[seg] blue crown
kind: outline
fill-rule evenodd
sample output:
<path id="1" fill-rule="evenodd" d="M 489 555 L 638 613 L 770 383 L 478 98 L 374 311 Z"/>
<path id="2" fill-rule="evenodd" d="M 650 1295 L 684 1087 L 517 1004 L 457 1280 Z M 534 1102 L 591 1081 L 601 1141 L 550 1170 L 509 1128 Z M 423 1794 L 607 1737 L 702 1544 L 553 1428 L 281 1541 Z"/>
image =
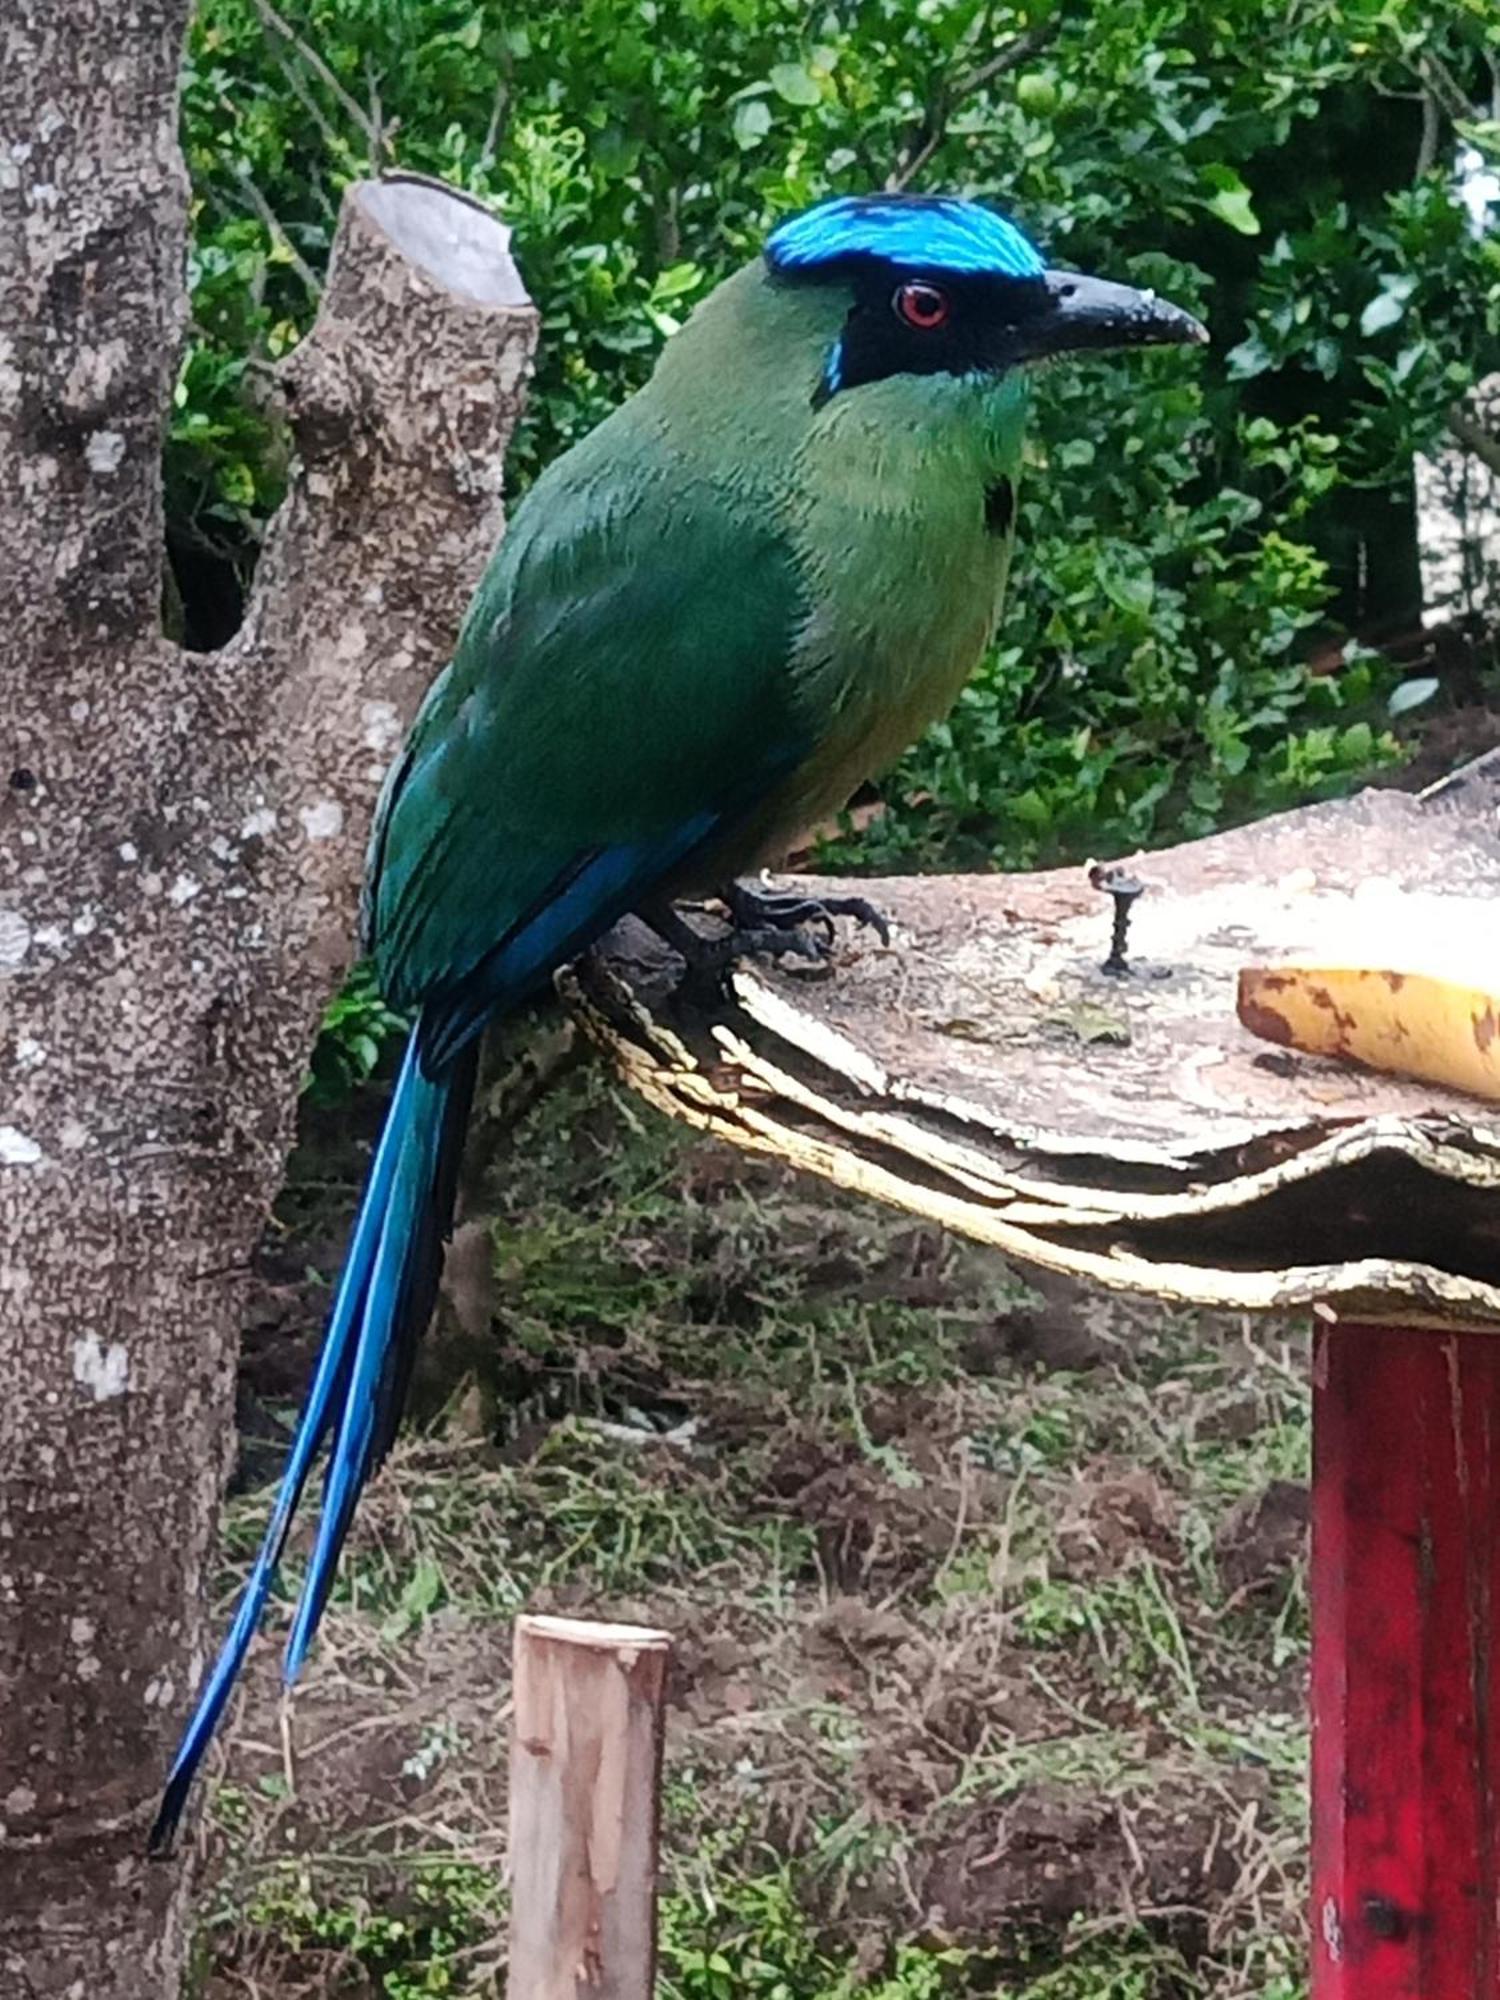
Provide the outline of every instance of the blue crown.
<path id="1" fill-rule="evenodd" d="M 849 259 L 875 258 L 889 263 L 954 273 L 1029 278 L 1040 276 L 1046 267 L 1034 247 L 1013 225 L 992 210 L 958 197 L 883 194 L 832 198 L 780 224 L 768 238 L 764 254 L 771 271 L 784 275 L 807 274 Z"/>

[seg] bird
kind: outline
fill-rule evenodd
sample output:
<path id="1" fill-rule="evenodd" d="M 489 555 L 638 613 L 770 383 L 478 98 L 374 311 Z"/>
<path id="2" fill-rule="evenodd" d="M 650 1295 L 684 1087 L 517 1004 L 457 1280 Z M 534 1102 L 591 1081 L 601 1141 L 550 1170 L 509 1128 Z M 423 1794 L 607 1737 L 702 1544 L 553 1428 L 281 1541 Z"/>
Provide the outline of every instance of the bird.
<path id="1" fill-rule="evenodd" d="M 744 882 L 878 774 L 952 704 L 992 638 L 1010 562 L 1031 374 L 1038 364 L 1081 352 L 1206 341 L 1200 321 L 1149 291 L 1047 266 L 1029 237 L 993 205 L 952 194 L 875 193 L 828 198 L 772 228 L 759 255 L 722 282 L 666 343 L 647 383 L 545 470 L 523 498 L 481 581 L 446 667 L 424 700 L 377 805 L 362 908 L 362 940 L 387 1000 L 415 1017 L 341 1269 L 321 1351 L 260 1550 L 170 1770 L 148 1846 L 165 1854 L 264 1609 L 309 1474 L 327 1452 L 316 1535 L 285 1647 L 284 1681 L 295 1681 L 317 1630 L 359 1494 L 396 1437 L 417 1345 L 436 1295 L 482 1031 L 633 912 L 706 977 L 742 950 L 819 952 L 838 915 L 881 925 L 862 898 L 777 898 Z M 730 928 L 709 938 L 674 907 L 686 895 L 721 896 Z"/>

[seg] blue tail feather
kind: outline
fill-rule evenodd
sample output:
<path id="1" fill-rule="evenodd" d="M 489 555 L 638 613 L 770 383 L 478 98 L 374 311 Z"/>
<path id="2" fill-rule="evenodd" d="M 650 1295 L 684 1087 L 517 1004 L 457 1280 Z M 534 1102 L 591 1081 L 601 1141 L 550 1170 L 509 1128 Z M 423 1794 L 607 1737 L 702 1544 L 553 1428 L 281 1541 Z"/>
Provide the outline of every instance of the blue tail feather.
<path id="1" fill-rule="evenodd" d="M 338 1429 L 332 1444 L 316 1539 L 286 1647 L 283 1678 L 289 1686 L 301 1668 L 331 1589 L 340 1550 L 357 1500 L 372 1467 L 379 1383 L 393 1361 L 393 1344 L 400 1320 L 411 1248 L 418 1238 L 421 1215 L 434 1177 L 443 1087 L 418 1076 L 413 1090 L 420 1095 L 416 1114 L 405 1119 L 393 1179 L 365 1297 L 363 1316 Z"/>
<path id="2" fill-rule="evenodd" d="M 322 1349 L 265 1536 L 229 1631 L 179 1747 L 149 1839 L 150 1853 L 167 1853 L 195 1777 L 262 1616 L 309 1472 L 326 1440 L 334 1436 L 315 1550 L 287 1653 L 286 1679 L 294 1678 L 321 1614 L 355 1502 L 374 1457 L 375 1388 L 394 1364 L 397 1335 L 416 1338 L 401 1309 L 412 1302 L 403 1268 L 424 1244 L 420 1210 L 430 1200 L 442 1139 L 451 1122 L 446 1116 L 450 1082 L 425 1078 L 419 1062 L 420 1029 L 411 1037 L 358 1214 Z M 447 1213 L 428 1216 L 445 1232 Z M 431 1296 L 419 1303 L 423 1321 Z"/>
<path id="3" fill-rule="evenodd" d="M 182 1739 L 148 1843 L 151 1854 L 168 1853 L 188 1794 L 263 1614 L 295 1511 L 319 1450 L 330 1446 L 316 1541 L 288 1639 L 283 1674 L 290 1685 L 306 1657 L 334 1580 L 338 1559 L 361 1489 L 395 1436 L 417 1343 L 433 1304 L 452 1215 L 457 1163 L 475 1080 L 479 1032 L 487 1018 L 535 989 L 550 969 L 576 955 L 716 829 L 723 815 L 704 811 L 656 840 L 597 849 L 577 858 L 493 950 L 439 997 L 429 997 L 408 1046 L 352 1236 L 323 1348 L 266 1534 L 229 1632 Z"/>

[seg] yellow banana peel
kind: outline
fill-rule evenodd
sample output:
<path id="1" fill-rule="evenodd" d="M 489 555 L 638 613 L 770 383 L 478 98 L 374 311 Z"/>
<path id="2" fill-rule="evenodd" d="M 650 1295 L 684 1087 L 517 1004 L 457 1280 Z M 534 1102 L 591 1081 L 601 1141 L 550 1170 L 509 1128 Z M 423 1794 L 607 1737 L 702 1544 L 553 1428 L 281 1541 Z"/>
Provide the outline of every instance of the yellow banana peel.
<path id="1" fill-rule="evenodd" d="M 1244 1027 L 1263 1039 L 1314 1054 L 1352 1059 L 1374 1070 L 1440 1084 L 1500 1103 L 1500 963 L 1423 970 L 1404 953 L 1397 964 L 1277 964 L 1244 967 L 1239 974 L 1237 1012 Z M 1475 957 L 1494 958 L 1487 949 Z"/>

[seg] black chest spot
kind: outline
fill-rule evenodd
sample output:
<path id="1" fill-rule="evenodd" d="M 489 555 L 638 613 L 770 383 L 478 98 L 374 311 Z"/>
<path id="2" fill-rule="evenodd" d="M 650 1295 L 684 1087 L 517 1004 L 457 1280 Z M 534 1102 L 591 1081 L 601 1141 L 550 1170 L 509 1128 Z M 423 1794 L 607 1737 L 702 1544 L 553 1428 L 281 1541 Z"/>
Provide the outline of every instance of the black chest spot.
<path id="1" fill-rule="evenodd" d="M 987 530 L 998 537 L 1008 533 L 1013 523 L 1015 507 L 1015 494 L 1012 480 L 1002 477 L 986 490 L 984 506 L 985 520 Z"/>

